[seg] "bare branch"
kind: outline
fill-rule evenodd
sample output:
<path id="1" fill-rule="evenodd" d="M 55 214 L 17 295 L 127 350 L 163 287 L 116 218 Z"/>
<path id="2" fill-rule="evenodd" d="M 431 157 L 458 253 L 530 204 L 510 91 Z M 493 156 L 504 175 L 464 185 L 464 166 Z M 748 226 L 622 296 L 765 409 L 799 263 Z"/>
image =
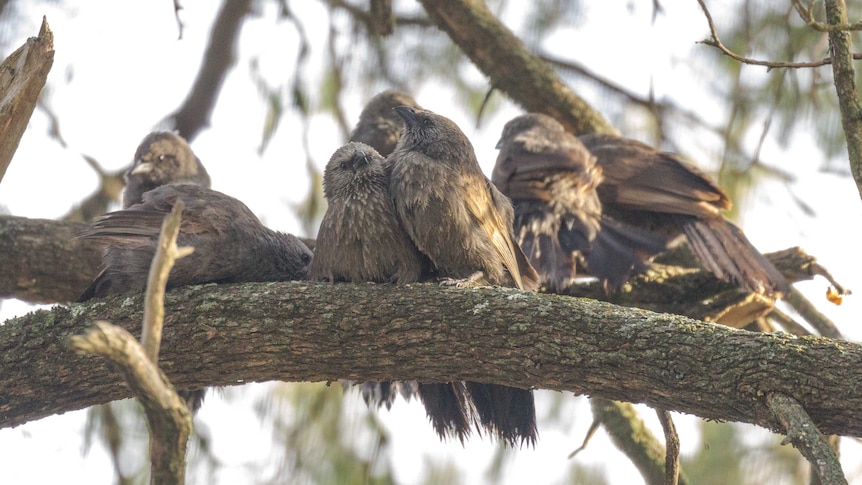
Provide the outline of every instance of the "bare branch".
<path id="1" fill-rule="evenodd" d="M 224 0 L 210 34 L 210 40 L 203 57 L 200 69 L 187 97 L 178 110 L 168 117 L 179 135 L 191 142 L 203 128 L 209 125 L 209 121 L 217 98 L 229 68 L 233 65 L 239 30 L 251 6 L 251 0 Z"/>
<path id="2" fill-rule="evenodd" d="M 810 27 L 815 30 L 822 32 L 849 31 L 857 31 L 862 30 L 862 22 L 859 22 L 852 24 L 843 23 L 839 24 L 828 24 L 819 22 L 815 19 L 811 8 L 804 6 L 800 0 L 792 0 L 793 5 L 802 20 Z"/>
<path id="3" fill-rule="evenodd" d="M 0 63 L 0 182 L 2 180 L 22 137 L 38 101 L 39 95 L 43 88 L 54 59 L 53 35 L 44 16 L 38 37 L 32 37 Z"/>
<path id="4" fill-rule="evenodd" d="M 774 307 L 773 310 L 769 313 L 768 318 L 772 321 L 778 323 L 784 330 L 792 335 L 801 336 L 811 335 L 811 332 L 791 318 L 790 316 Z"/>
<path id="5" fill-rule="evenodd" d="M 831 338 L 838 339 L 844 338 L 833 322 L 820 312 L 816 308 L 800 291 L 795 288 L 791 288 L 791 291 L 783 299 L 800 314 L 820 335 Z"/>
<path id="6" fill-rule="evenodd" d="M 718 49 L 724 54 L 740 62 L 751 65 L 765 66 L 770 69 L 779 68 L 812 68 L 832 64 L 832 57 L 828 57 L 817 61 L 805 62 L 792 62 L 768 61 L 758 60 L 739 55 L 732 51 L 723 44 L 720 39 L 715 25 L 711 15 L 703 0 L 698 0 L 706 18 L 711 32 L 711 39 L 702 41 L 700 43 L 714 47 Z M 862 54 L 853 54 L 852 59 L 862 59 Z"/>
<path id="7" fill-rule="evenodd" d="M 69 345 L 80 354 L 92 354 L 106 357 L 120 369 L 128 385 L 144 406 L 150 430 L 151 484 L 179 485 L 184 484 L 186 447 L 192 424 L 190 413 L 170 383 L 154 362 L 148 358 L 142 346 L 124 329 L 103 321 L 96 321 L 94 326 L 83 336 L 72 336 Z"/>
<path id="8" fill-rule="evenodd" d="M 803 407 L 797 400 L 777 392 L 769 392 L 766 397 L 766 402 L 770 410 L 783 427 L 786 438 L 782 444 L 792 443 L 805 457 L 809 462 L 814 472 L 823 484 L 831 484 L 838 485 L 847 483 L 839 461 L 824 435 L 820 432 Z"/>
<path id="9" fill-rule="evenodd" d="M 175 261 L 190 254 L 194 251 L 194 247 L 177 247 L 176 242 L 180 227 L 181 215 L 185 205 L 178 199 L 172 211 L 165 219 L 163 223 L 156 251 L 150 269 L 148 277 L 145 297 L 144 318 L 141 339 L 141 343 L 152 363 L 157 364 L 161 339 L 164 316 L 164 296 L 169 274 L 174 265 Z"/>
<path id="10" fill-rule="evenodd" d="M 589 443 L 597 430 L 601 427 L 602 423 L 600 419 L 596 416 L 588 429 L 581 446 L 576 449 L 569 454 L 567 458 L 571 459 L 572 458 L 582 451 L 586 449 Z M 619 403 L 624 405 L 626 403 Z"/>
<path id="11" fill-rule="evenodd" d="M 74 207 L 60 219 L 71 222 L 88 222 L 97 216 L 105 213 L 110 205 L 119 202 L 122 191 L 125 186 L 124 175 L 128 167 L 112 172 L 106 172 L 93 157 L 82 153 L 82 156 L 89 166 L 96 171 L 100 179 L 99 188 Z"/>
<path id="12" fill-rule="evenodd" d="M 177 23 L 178 33 L 178 40 L 181 40 L 183 37 L 184 25 L 182 20 L 180 16 L 180 12 L 183 8 L 183 7 L 179 0 L 174 0 L 173 2 L 175 18 Z"/>
<path id="13" fill-rule="evenodd" d="M 850 33 L 843 31 L 828 32 L 829 44 L 833 60 L 833 76 L 841 114 L 842 125 L 847 143 L 851 174 L 854 178 L 861 198 L 862 196 L 862 107 L 858 95 L 855 72 L 852 61 L 856 56 L 851 53 L 851 44 Z M 846 6 L 844 0 L 825 0 L 826 16 L 828 24 L 839 25 L 847 22 Z"/>
<path id="14" fill-rule="evenodd" d="M 680 468 L 679 458 L 680 448 L 679 438 L 669 411 L 658 409 L 655 410 L 664 432 L 666 448 L 665 471 L 665 485 L 677 485 L 679 480 Z"/>
<path id="15" fill-rule="evenodd" d="M 665 485 L 665 450 L 661 443 L 654 437 L 638 414 L 634 406 L 626 402 L 614 402 L 603 398 L 591 397 L 591 408 L 596 419 L 602 423 L 616 447 L 626 454 L 641 474 L 647 484 L 652 485 Z M 686 479 L 682 476 L 678 478 L 680 484 L 685 485 Z"/>

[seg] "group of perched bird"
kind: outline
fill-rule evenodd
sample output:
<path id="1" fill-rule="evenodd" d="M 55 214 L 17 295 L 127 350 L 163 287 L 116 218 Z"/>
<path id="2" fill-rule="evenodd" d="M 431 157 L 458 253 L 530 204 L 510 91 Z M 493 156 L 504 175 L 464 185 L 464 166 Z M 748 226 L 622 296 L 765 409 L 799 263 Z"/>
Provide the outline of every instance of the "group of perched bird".
<path id="1" fill-rule="evenodd" d="M 136 152 L 133 166 L 127 173 L 123 209 L 97 218 L 81 236 L 98 240 L 104 247 L 103 270 L 79 300 L 143 290 L 163 219 L 179 200 L 185 205 L 177 244 L 196 247 L 191 256 L 178 260 L 169 277 L 168 287 L 206 283 L 301 280 L 406 284 L 431 280 L 457 286 L 491 285 L 558 292 L 574 284 L 575 278 L 587 275 L 598 279 L 607 291 L 617 291 L 630 277 L 646 268 L 652 258 L 685 240 L 705 269 L 747 291 L 778 295 L 787 290 L 787 281 L 721 212 L 731 206 L 726 194 L 704 174 L 675 155 L 659 151 L 636 141 L 615 136 L 570 134 L 550 116 L 534 113 L 521 115 L 505 124 L 498 146 L 499 155 L 490 181 L 482 172 L 470 141 L 453 121 L 420 107 L 410 95 L 387 90 L 369 100 L 347 144 L 337 149 L 325 167 L 323 184 L 328 206 L 319 229 L 314 253 L 295 236 L 270 230 L 239 200 L 210 189 L 210 177 L 185 140 L 173 133 L 159 132 L 147 135 Z M 510 445 L 535 443 L 537 435 L 533 396 L 530 390 L 476 382 L 373 382 L 360 384 L 368 404 L 390 406 L 396 394 L 419 397 L 437 434 L 465 439 L 474 427 Z M 204 393 L 200 390 L 185 393 L 193 410 L 198 407 Z"/>

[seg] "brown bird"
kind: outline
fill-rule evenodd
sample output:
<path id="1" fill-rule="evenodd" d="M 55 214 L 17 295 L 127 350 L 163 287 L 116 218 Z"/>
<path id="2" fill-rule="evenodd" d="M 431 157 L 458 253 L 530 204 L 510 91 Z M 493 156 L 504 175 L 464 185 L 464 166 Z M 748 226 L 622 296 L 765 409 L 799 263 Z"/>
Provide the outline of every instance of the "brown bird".
<path id="1" fill-rule="evenodd" d="M 79 303 L 94 298 L 135 291 L 140 292 L 145 290 L 152 259 L 156 251 L 163 218 L 171 212 L 177 201 L 182 201 L 185 206 L 177 242 L 178 246 L 192 246 L 196 249 L 191 255 L 177 260 L 170 273 L 167 288 L 191 284 L 299 280 L 308 276 L 313 253 L 295 236 L 270 230 L 261 224 L 257 217 L 239 200 L 208 188 L 187 184 L 172 184 L 158 187 L 143 194 L 143 202 L 123 210 L 99 216 L 80 237 L 95 239 L 105 245 L 101 272 L 79 298 Z M 178 390 L 191 412 L 196 412 L 202 404 L 206 389 Z"/>
<path id="2" fill-rule="evenodd" d="M 143 203 L 134 205 L 129 208 L 100 216 L 79 236 L 98 240 L 106 245 L 102 271 L 91 285 L 80 297 L 79 301 L 145 289 L 150 265 L 155 252 L 163 219 L 170 213 L 177 201 L 182 201 L 185 206 L 177 242 L 178 246 L 191 246 L 195 248 L 194 253 L 177 261 L 169 276 L 167 288 L 196 284 L 299 280 L 307 278 L 313 253 L 295 236 L 270 230 L 240 201 L 217 191 L 190 184 L 171 184 L 158 187 L 144 194 Z"/>
<path id="3" fill-rule="evenodd" d="M 162 185 L 173 184 L 192 184 L 210 188 L 211 180 L 206 170 L 185 139 L 173 133 L 167 132 L 154 132 L 147 135 L 137 147 L 133 160 L 133 165 L 124 175 L 126 185 L 123 195 L 123 209 L 143 202 L 143 194 Z M 188 408 L 193 412 L 200 408 L 204 399 L 205 388 L 188 391 L 178 391 L 181 397 L 186 400 Z M 106 248 L 104 260 L 116 259 L 124 250 Z M 88 299 L 94 297 L 97 290 L 92 284 L 80 298 Z M 110 290 L 98 290 L 107 294 Z M 109 280 L 103 280 L 103 284 Z"/>
<path id="4" fill-rule="evenodd" d="M 428 263 L 412 243 L 398 220 L 392 199 L 389 194 L 389 174 L 383 158 L 371 147 L 363 143 L 351 142 L 335 151 L 325 168 L 323 184 L 328 206 L 318 231 L 315 253 L 311 268 L 311 277 L 315 280 L 359 282 L 396 283 L 403 284 L 419 281 Z M 367 404 L 390 408 L 398 392 L 408 400 L 416 391 L 416 382 L 361 382 L 360 391 Z M 345 381 L 345 387 L 353 382 Z"/>
<path id="5" fill-rule="evenodd" d="M 540 275 L 542 284 L 555 291 L 569 286 L 576 275 L 576 259 L 591 249 L 600 225 L 601 207 L 596 189 L 601 180 L 601 169 L 595 166 L 595 159 L 577 139 L 565 132 L 562 126 L 550 117 L 539 114 L 530 114 L 517 117 L 506 124 L 497 147 L 500 151 L 492 175 L 492 181 L 504 194 L 512 199 L 515 212 L 514 227 L 518 242 Z"/>
<path id="6" fill-rule="evenodd" d="M 730 208 L 731 203 L 726 194 L 706 175 L 674 154 L 660 151 L 638 141 L 609 135 L 586 135 L 578 138 L 595 157 L 605 179 L 597 188 L 604 213 L 621 222 L 665 239 L 669 245 L 677 244 L 686 237 L 693 252 L 704 267 L 723 280 L 732 282 L 748 291 L 772 294 L 785 293 L 790 289 L 786 279 L 748 240 L 740 229 L 723 217 L 722 212 Z"/>
<path id="7" fill-rule="evenodd" d="M 123 207 L 127 208 L 135 204 L 141 203 L 143 194 L 148 191 L 160 186 L 172 183 L 196 184 L 210 189 L 210 177 L 201 162 L 184 139 L 176 134 L 165 132 L 153 132 L 146 136 L 140 144 L 135 153 L 133 165 L 124 175 L 126 185 L 123 197 Z"/>
<path id="8" fill-rule="evenodd" d="M 533 289 L 538 287 L 538 276 L 515 241 L 512 232 L 514 213 L 509 200 L 498 191 L 482 173 L 470 142 L 453 121 L 431 112 L 402 106 L 394 109 L 407 123 L 395 150 L 388 159 L 392 170 L 390 190 L 400 220 L 419 251 L 428 257 L 440 276 L 459 280 L 463 284 L 488 284 Z M 469 433 L 471 419 L 507 444 L 514 445 L 518 441 L 534 444 L 536 437 L 535 412 L 532 393 L 527 390 L 492 384 L 454 382 L 443 384 L 419 384 L 419 392 L 434 427 L 441 436 L 455 433 L 462 441 Z"/>
<path id="9" fill-rule="evenodd" d="M 539 218 L 551 214 L 562 219 L 564 228 L 572 214 L 588 214 L 577 204 L 591 204 L 590 186 L 598 194 L 602 212 L 598 231 L 581 231 L 575 246 L 564 244 L 566 231 L 557 233 L 560 246 L 581 251 L 588 272 L 603 281 L 607 287 L 617 288 L 626 282 L 632 272 L 642 270 L 649 259 L 686 239 L 700 262 L 719 278 L 733 283 L 748 291 L 783 294 L 788 288 L 787 281 L 763 255 L 753 246 L 739 229 L 721 215 L 732 205 L 726 194 L 706 175 L 674 154 L 662 152 L 637 141 L 609 135 L 588 135 L 578 138 L 584 146 L 575 150 L 573 136 L 563 133 L 561 127 L 547 116 L 532 114 L 516 118 L 504 130 L 494 179 L 514 200 L 521 217 L 517 226 L 522 235 L 539 234 L 539 251 L 555 229 L 549 219 Z M 565 259 L 544 257 L 537 264 L 544 274 L 556 275 L 553 280 L 562 281 L 566 275 L 564 271 L 552 269 L 555 262 Z M 561 197 L 560 191 L 568 191 L 560 180 L 562 172 L 581 182 L 580 191 L 574 190 Z M 589 170 L 586 153 L 592 156 L 601 172 L 601 182 L 597 183 Z M 539 139 L 553 139 L 555 143 L 547 144 Z M 569 179 L 568 184 L 575 188 L 577 183 Z"/>
<path id="10" fill-rule="evenodd" d="M 596 165 L 596 159 L 576 137 L 570 134 L 554 119 L 544 114 L 532 113 L 516 117 L 506 124 L 496 148 L 500 149 L 491 180 L 506 195 L 512 199 L 515 211 L 514 227 L 519 243 L 540 275 L 543 285 L 552 291 L 558 292 L 571 284 L 577 274 L 577 266 L 587 267 L 588 273 L 598 278 L 608 287 L 617 288 L 625 282 L 633 269 L 642 269 L 648 258 L 667 249 L 665 240 L 614 220 L 603 214 L 597 190 L 603 179 L 601 168 Z"/>
<path id="11" fill-rule="evenodd" d="M 389 192 L 389 175 L 384 165 L 384 159 L 375 149 L 363 143 L 350 142 L 333 153 L 324 171 L 324 195 L 329 203 L 318 231 L 315 256 L 310 270 L 314 280 L 390 283 L 409 283 L 419 281 L 424 267 L 421 256 L 399 222 Z"/>
<path id="12" fill-rule="evenodd" d="M 420 109 L 418 103 L 408 94 L 393 90 L 386 90 L 374 96 L 365 106 L 360 114 L 359 121 L 351 133 L 350 140 L 364 143 L 372 147 L 385 158 L 395 149 L 400 138 L 404 123 L 393 108 L 400 106 L 407 106 L 413 108 Z"/>

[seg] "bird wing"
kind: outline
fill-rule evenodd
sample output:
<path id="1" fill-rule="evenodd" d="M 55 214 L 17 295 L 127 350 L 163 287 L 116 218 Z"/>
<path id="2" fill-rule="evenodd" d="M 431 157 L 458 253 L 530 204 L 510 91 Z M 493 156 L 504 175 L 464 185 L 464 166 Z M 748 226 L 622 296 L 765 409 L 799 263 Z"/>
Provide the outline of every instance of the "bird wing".
<path id="1" fill-rule="evenodd" d="M 638 141 L 607 135 L 588 135 L 579 137 L 584 144 L 597 158 L 597 164 L 603 168 L 604 181 L 598 188 L 603 202 L 617 204 L 633 209 L 678 214 L 715 217 L 722 211 L 731 208 L 732 204 L 724 191 L 699 169 L 674 154 L 660 151 Z"/>
<path id="2" fill-rule="evenodd" d="M 468 212 L 487 236 L 493 247 L 499 256 L 504 266 L 509 272 L 519 289 L 534 289 L 538 284 L 538 276 L 518 246 L 514 243 L 511 231 L 514 214 L 511 204 L 505 196 L 496 189 L 487 178 L 479 174 L 468 179 L 467 192 L 475 196 L 466 198 Z M 526 286 L 523 276 L 525 272 L 521 269 L 531 272 Z"/>

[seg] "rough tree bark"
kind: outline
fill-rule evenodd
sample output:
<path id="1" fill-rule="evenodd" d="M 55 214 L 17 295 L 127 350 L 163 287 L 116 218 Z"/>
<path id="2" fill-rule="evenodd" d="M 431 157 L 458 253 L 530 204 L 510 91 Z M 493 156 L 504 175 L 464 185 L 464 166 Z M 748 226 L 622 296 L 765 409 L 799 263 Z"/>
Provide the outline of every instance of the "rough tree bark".
<path id="1" fill-rule="evenodd" d="M 856 182 L 857 188 L 862 198 L 862 103 L 859 99 L 853 62 L 852 44 L 849 31 L 833 30 L 828 33 L 830 49 L 832 56 L 832 67 L 835 87 L 838 97 L 842 123 L 848 148 L 850 170 Z M 848 25 L 848 17 L 846 4 L 844 0 L 824 0 L 827 23 L 833 25 Z"/>
<path id="2" fill-rule="evenodd" d="M 101 248 L 91 240 L 75 239 L 75 235 L 87 226 L 83 223 L 68 222 L 10 216 L 0 216 L 0 269 L 0 298 L 15 298 L 34 303 L 73 302 L 94 279 L 101 263 Z"/>
<path id="3" fill-rule="evenodd" d="M 182 287 L 168 294 L 161 365 L 179 389 L 270 380 L 305 381 L 416 379 L 427 381 L 467 380 L 588 394 L 693 414 L 709 419 L 747 422 L 773 429 L 782 429 L 763 401 L 766 392 L 779 392 L 799 401 L 824 433 L 862 436 L 862 345 L 822 338 L 753 333 L 675 316 L 625 308 L 591 300 L 490 288 L 476 289 L 441 288 L 435 285 L 335 285 L 300 283 Z M 104 319 L 139 333 L 141 296 L 114 298 L 40 312 L 6 322 L 0 329 L 0 426 L 14 426 L 32 419 L 130 396 L 130 392 L 100 359 L 78 357 L 68 349 L 68 337 L 82 333 L 94 319 Z"/>

